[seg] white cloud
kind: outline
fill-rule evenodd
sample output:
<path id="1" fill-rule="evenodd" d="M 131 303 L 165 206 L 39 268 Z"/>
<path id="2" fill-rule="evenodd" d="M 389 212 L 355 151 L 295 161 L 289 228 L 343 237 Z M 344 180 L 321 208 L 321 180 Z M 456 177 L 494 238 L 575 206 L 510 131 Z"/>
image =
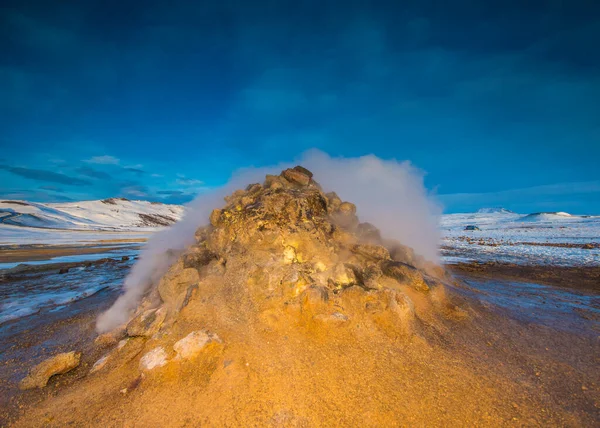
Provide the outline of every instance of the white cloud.
<path id="1" fill-rule="evenodd" d="M 104 155 L 100 156 L 95 156 L 89 159 L 85 160 L 85 162 L 98 164 L 111 165 L 117 165 L 120 163 L 120 159 L 117 158 L 109 155 Z"/>
<path id="2" fill-rule="evenodd" d="M 178 178 L 176 181 L 177 184 L 185 186 L 199 186 L 204 184 L 204 182 L 200 180 L 194 179 L 182 178 Z"/>

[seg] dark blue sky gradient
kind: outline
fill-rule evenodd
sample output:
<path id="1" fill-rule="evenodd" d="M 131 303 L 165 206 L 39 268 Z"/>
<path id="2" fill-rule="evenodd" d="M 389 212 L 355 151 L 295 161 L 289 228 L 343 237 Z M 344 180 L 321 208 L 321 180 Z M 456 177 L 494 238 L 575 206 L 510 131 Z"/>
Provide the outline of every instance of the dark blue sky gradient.
<path id="1" fill-rule="evenodd" d="M 230 1 L 208 2 L 41 1 L 5 0 L 0 11 L 0 198 L 53 201 L 121 196 L 179 203 L 190 199 L 194 194 L 224 183 L 236 168 L 290 161 L 307 149 L 318 148 L 334 156 L 353 157 L 372 153 L 383 158 L 408 159 L 427 173 L 426 182 L 451 213 L 498 205 L 522 212 L 553 210 L 600 214 L 600 49 L 600 4 L 593 1 L 407 1 L 403 2 L 343 1 Z"/>

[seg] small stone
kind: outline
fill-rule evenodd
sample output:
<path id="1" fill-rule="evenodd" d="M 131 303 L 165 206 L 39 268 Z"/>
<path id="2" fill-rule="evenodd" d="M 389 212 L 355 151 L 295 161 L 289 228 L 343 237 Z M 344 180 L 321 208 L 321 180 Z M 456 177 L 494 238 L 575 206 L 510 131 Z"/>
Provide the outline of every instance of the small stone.
<path id="1" fill-rule="evenodd" d="M 128 256 L 123 256 L 121 259 L 121 261 L 129 261 L 130 259 L 130 257 Z"/>
<path id="2" fill-rule="evenodd" d="M 326 270 L 327 268 L 325 264 L 321 261 L 317 261 L 314 265 L 314 268 L 316 272 L 322 272 Z"/>
<path id="3" fill-rule="evenodd" d="M 105 355 L 94 363 L 89 373 L 92 374 L 100 370 L 105 367 L 108 361 L 109 357 L 109 355 Z"/>
<path id="4" fill-rule="evenodd" d="M 49 379 L 54 375 L 66 373 L 75 368 L 80 364 L 81 352 L 72 352 L 59 354 L 44 361 L 33 368 L 28 375 L 20 382 L 19 387 L 23 390 L 37 388 L 42 388 L 46 386 Z"/>
<path id="5" fill-rule="evenodd" d="M 155 368 L 165 366 L 168 362 L 166 353 L 163 347 L 157 347 L 145 354 L 140 360 L 139 368 L 144 371 L 149 371 Z"/>
<path id="6" fill-rule="evenodd" d="M 59 270 L 59 274 L 65 274 L 69 272 L 69 268 L 62 268 Z"/>
<path id="7" fill-rule="evenodd" d="M 241 205 L 245 207 L 246 206 L 250 205 L 254 202 L 254 198 L 253 198 L 249 196 L 243 196 L 241 200 Z"/>
<path id="8" fill-rule="evenodd" d="M 275 190 L 283 188 L 285 186 L 279 181 L 273 181 L 269 188 Z"/>
<path id="9" fill-rule="evenodd" d="M 294 247 L 287 245 L 284 249 L 283 259 L 284 263 L 289 264 L 293 264 L 296 260 L 296 251 Z"/>
<path id="10" fill-rule="evenodd" d="M 258 183 L 253 183 L 255 184 L 250 184 L 247 186 L 245 190 L 249 193 L 251 194 L 259 192 L 262 188 L 262 185 Z"/>
<path id="11" fill-rule="evenodd" d="M 217 227 L 219 226 L 220 222 L 221 210 L 219 209 L 215 209 L 211 212 L 210 217 L 210 222 L 212 226 Z"/>
<path id="12" fill-rule="evenodd" d="M 177 354 L 177 359 L 189 359 L 195 356 L 208 344 L 215 341 L 220 342 L 220 340 L 217 335 L 203 330 L 195 331 L 189 334 L 185 337 L 174 344 L 173 348 Z"/>
<path id="13" fill-rule="evenodd" d="M 100 347 L 107 347 L 112 346 L 118 343 L 122 339 L 126 336 L 126 327 L 120 327 L 110 332 L 100 334 L 94 341 L 95 344 Z"/>
<path id="14" fill-rule="evenodd" d="M 350 318 L 346 315 L 338 312 L 331 314 L 320 314 L 313 317 L 314 320 L 327 324 L 334 325 L 341 325 L 347 322 Z"/>

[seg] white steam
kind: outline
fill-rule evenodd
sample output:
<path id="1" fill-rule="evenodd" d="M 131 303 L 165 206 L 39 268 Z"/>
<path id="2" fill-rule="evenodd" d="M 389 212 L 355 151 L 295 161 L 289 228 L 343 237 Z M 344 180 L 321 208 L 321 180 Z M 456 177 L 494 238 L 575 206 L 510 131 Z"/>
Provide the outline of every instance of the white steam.
<path id="1" fill-rule="evenodd" d="M 384 238 L 396 239 L 405 245 L 414 249 L 416 253 L 433 262 L 439 262 L 438 246 L 439 242 L 438 219 L 442 209 L 428 193 L 423 182 L 423 172 L 414 167 L 407 161 L 383 160 L 373 155 L 356 158 L 332 158 L 322 152 L 314 150 L 303 155 L 302 164 L 314 173 L 315 179 L 321 184 L 325 191 L 335 191 L 342 200 L 354 203 L 357 207 L 357 214 L 361 222 L 368 222 L 379 228 Z"/>
<path id="2" fill-rule="evenodd" d="M 357 214 L 362 222 L 367 221 L 379 228 L 385 238 L 395 239 L 412 248 L 426 259 L 437 262 L 439 236 L 436 221 L 441 210 L 425 189 L 423 182 L 423 173 L 408 162 L 398 162 L 394 160 L 383 160 L 372 155 L 355 158 L 333 158 L 316 149 L 303 154 L 297 162 L 262 168 L 250 168 L 237 171 L 226 185 L 200 195 L 187 205 L 184 218 L 169 228 L 159 232 L 151 237 L 124 283 L 124 292 L 109 309 L 98 317 L 96 328 L 100 332 L 109 331 L 125 323 L 150 287 L 155 286 L 177 257 L 178 252 L 194 243 L 196 229 L 207 224 L 211 211 L 224 205 L 224 197 L 251 183 L 263 183 L 266 174 L 278 174 L 281 170 L 301 164 L 313 172 L 315 180 L 319 182 L 325 191 L 335 191 L 342 200 L 353 202 L 357 207 Z"/>

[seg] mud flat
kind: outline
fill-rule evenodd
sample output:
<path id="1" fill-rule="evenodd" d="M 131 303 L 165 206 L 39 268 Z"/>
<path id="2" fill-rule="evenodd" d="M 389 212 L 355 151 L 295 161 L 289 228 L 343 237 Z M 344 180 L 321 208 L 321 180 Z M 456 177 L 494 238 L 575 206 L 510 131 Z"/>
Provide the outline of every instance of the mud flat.
<path id="1" fill-rule="evenodd" d="M 600 292 L 600 266 L 563 266 L 541 265 L 523 265 L 510 263 L 492 262 L 474 263 L 460 263 L 449 265 L 446 267 L 457 274 L 465 274 L 491 279 L 511 279 L 519 281 L 525 280 L 538 283 L 581 290 L 586 290 L 597 293 Z"/>
<path id="2" fill-rule="evenodd" d="M 121 240 L 105 240 L 83 245 L 22 245 L 0 246 L 0 266 L 4 264 L 10 264 L 45 261 L 62 258 L 70 256 L 81 256 L 98 254 L 115 252 L 125 250 L 139 250 L 146 240 L 134 240 L 125 239 Z"/>

